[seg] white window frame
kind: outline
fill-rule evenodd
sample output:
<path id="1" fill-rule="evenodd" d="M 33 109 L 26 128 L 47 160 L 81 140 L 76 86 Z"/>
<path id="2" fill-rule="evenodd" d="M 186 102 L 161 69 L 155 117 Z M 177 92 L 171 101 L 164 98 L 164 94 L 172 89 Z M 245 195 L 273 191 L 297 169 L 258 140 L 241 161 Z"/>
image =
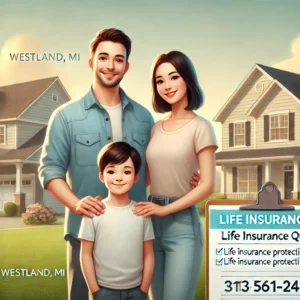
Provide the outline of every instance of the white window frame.
<path id="1" fill-rule="evenodd" d="M 237 189 L 239 193 L 255 193 L 253 192 L 248 191 L 250 190 L 249 188 L 250 184 L 249 177 L 249 173 L 250 169 L 254 169 L 256 172 L 255 186 L 257 187 L 257 167 L 256 165 L 254 166 L 248 166 L 238 167 L 237 178 Z M 240 191 L 240 181 L 239 177 L 240 175 L 239 173 L 241 169 L 245 170 L 245 168 L 248 172 L 247 189 L 247 191 L 245 192 Z M 257 188 L 256 189 L 257 191 Z"/>
<path id="2" fill-rule="evenodd" d="M 0 128 L 3 128 L 4 133 L 3 136 L 4 134 L 4 138 L 3 141 L 4 139 L 3 143 L 0 143 L 0 145 L 6 145 L 6 141 L 7 143 L 6 138 L 6 125 L 0 125 Z"/>
<path id="3" fill-rule="evenodd" d="M 294 171 L 294 168 L 292 164 L 283 164 L 283 168 L 284 172 L 287 172 Z"/>
<path id="4" fill-rule="evenodd" d="M 58 103 L 58 95 L 56 94 L 52 94 L 52 101 L 56 103 Z M 55 99 L 56 99 L 56 100 L 55 101 Z"/>
<path id="5" fill-rule="evenodd" d="M 233 122 L 233 144 L 235 148 L 246 147 L 247 147 L 246 144 L 246 120 L 241 120 L 243 121 L 237 121 Z M 243 124 L 244 126 L 244 143 L 240 145 L 236 145 L 235 140 L 235 132 L 236 128 L 234 127 L 238 124 Z"/>
<path id="6" fill-rule="evenodd" d="M 285 111 L 283 112 L 279 112 L 269 113 L 269 142 L 285 142 L 289 141 L 289 111 Z M 280 116 L 282 115 L 287 115 L 287 134 L 288 138 L 286 139 L 272 139 L 271 130 L 271 118 L 275 116 Z M 277 127 L 280 128 L 286 128 L 284 127 Z"/>

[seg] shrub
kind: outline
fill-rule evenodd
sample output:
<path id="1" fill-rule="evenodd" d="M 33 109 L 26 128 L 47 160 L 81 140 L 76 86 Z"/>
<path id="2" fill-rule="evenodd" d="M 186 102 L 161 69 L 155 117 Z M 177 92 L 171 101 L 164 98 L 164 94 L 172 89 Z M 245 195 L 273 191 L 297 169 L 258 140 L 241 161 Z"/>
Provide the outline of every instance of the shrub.
<path id="1" fill-rule="evenodd" d="M 51 224 L 57 220 L 55 210 L 50 207 L 46 205 L 38 203 L 36 203 L 28 206 L 25 213 L 22 214 L 22 218 L 24 223 L 30 225 Z"/>
<path id="2" fill-rule="evenodd" d="M 7 217 L 11 217 L 16 215 L 17 211 L 17 205 L 13 202 L 7 202 L 4 204 L 4 208 L 5 214 Z"/>
<path id="3" fill-rule="evenodd" d="M 198 204 L 198 208 L 200 216 L 201 215 L 205 215 L 205 206 L 208 200 L 215 200 L 226 199 L 226 195 L 225 194 L 221 194 L 215 193 L 213 194 L 206 199 L 205 199 Z"/>

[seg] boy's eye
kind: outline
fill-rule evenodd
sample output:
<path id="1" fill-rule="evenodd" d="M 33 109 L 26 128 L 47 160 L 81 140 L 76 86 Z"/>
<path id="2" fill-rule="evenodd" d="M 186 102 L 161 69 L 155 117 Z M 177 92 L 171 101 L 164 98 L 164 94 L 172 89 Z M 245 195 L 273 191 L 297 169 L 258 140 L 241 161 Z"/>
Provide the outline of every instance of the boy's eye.
<path id="1" fill-rule="evenodd" d="M 114 174 L 114 171 L 112 170 L 107 171 L 108 174 Z"/>
<path id="2" fill-rule="evenodd" d="M 120 59 L 115 60 L 119 63 L 123 63 L 123 61 L 124 60 Z"/>
<path id="3" fill-rule="evenodd" d="M 131 171 L 126 171 L 124 172 L 126 175 L 130 175 L 131 173 Z"/>
<path id="4" fill-rule="evenodd" d="M 104 61 L 104 60 L 108 59 L 104 56 L 100 56 L 99 59 L 100 60 Z"/>

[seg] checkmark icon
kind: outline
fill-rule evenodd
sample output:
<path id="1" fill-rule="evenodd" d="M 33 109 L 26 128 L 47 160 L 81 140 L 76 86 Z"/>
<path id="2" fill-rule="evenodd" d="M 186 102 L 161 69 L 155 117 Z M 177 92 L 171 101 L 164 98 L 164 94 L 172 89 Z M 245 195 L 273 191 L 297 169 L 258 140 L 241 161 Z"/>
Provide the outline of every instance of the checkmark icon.
<path id="1" fill-rule="evenodd" d="M 216 255 L 222 255 L 223 253 L 223 248 L 216 248 Z"/>
<path id="2" fill-rule="evenodd" d="M 222 266 L 223 264 L 223 258 L 221 259 L 216 259 L 216 265 L 218 266 Z"/>

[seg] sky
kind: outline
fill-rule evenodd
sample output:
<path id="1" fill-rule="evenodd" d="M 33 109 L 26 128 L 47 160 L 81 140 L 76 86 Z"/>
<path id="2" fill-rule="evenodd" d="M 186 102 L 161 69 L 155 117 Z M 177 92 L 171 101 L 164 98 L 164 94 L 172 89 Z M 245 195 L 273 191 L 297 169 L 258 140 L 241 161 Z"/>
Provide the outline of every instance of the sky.
<path id="1" fill-rule="evenodd" d="M 72 98 L 77 98 L 89 88 L 92 80 L 92 74 L 87 63 L 89 56 L 89 44 L 91 40 L 100 29 L 114 27 L 122 30 L 132 39 L 132 52 L 130 56 L 130 69 L 123 79 L 121 85 L 128 95 L 149 109 L 157 121 L 164 115 L 154 113 L 151 104 L 151 95 L 150 68 L 155 57 L 161 53 L 176 50 L 182 51 L 190 57 L 197 71 L 199 83 L 205 93 L 205 104 L 196 112 L 211 121 L 234 91 L 256 63 L 271 66 L 300 74 L 300 1 L 296 0 L 187 0 L 141 1 L 137 0 L 61 1 L 24 1 L 18 0 L 14 1 L 0 0 L 0 86 L 21 82 L 55 76 L 59 77 Z M 24 52 L 51 53 L 80 53 L 80 61 L 52 62 L 17 62 L 10 59 L 9 53 L 20 53 Z M 213 122 L 219 144 L 221 149 L 221 124 Z"/>

